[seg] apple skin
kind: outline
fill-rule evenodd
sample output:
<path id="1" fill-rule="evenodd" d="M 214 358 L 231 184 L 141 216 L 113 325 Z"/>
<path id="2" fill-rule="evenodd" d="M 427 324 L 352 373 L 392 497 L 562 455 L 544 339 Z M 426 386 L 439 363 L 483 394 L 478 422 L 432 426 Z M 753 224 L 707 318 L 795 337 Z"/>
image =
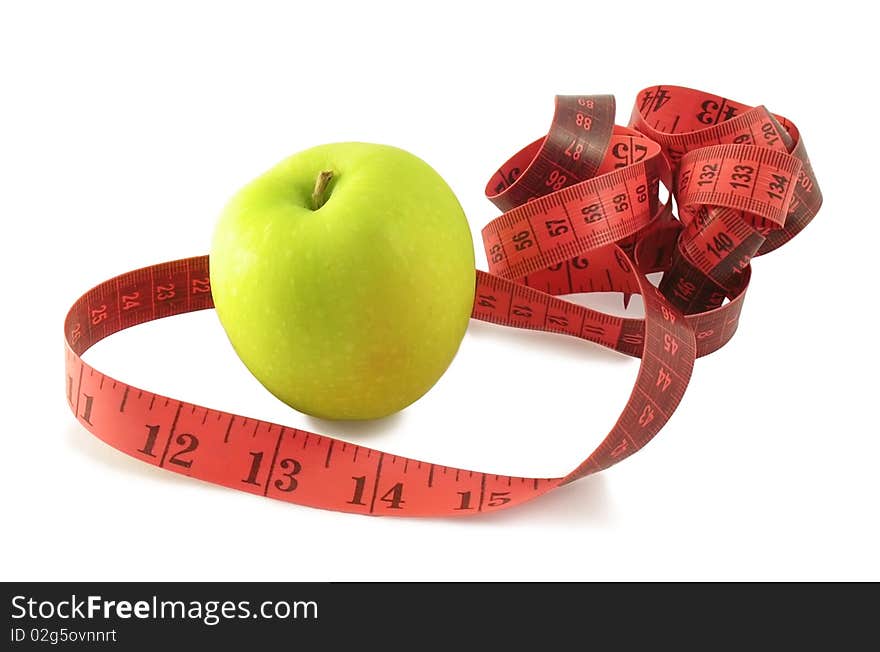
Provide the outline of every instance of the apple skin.
<path id="1" fill-rule="evenodd" d="M 327 419 L 373 419 L 399 411 L 425 394 L 447 369 L 458 349 L 469 322 L 476 286 L 473 242 L 466 217 L 452 190 L 434 169 L 415 155 L 392 146 L 355 142 L 321 145 L 291 156 L 240 190 L 225 207 L 215 228 L 210 255 L 210 279 L 217 314 L 237 354 L 255 377 L 275 396 L 300 412 Z M 313 210 L 312 195 L 319 173 L 333 170 L 322 207 Z"/>

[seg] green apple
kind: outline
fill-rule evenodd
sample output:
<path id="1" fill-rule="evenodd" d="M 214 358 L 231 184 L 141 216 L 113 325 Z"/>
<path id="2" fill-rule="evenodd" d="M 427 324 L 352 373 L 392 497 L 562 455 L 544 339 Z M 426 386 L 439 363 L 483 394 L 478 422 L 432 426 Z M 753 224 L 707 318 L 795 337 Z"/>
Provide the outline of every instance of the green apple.
<path id="1" fill-rule="evenodd" d="M 255 377 L 278 398 L 301 412 L 330 419 L 368 419 L 389 415 L 409 405 L 428 391 L 446 370 L 457 351 L 468 324 L 474 299 L 475 275 L 473 243 L 466 217 L 455 195 L 439 174 L 421 159 L 394 146 L 351 142 L 320 145 L 291 156 L 240 190 L 226 206 L 215 229 L 210 256 L 210 279 L 217 314 L 236 352 Z"/>

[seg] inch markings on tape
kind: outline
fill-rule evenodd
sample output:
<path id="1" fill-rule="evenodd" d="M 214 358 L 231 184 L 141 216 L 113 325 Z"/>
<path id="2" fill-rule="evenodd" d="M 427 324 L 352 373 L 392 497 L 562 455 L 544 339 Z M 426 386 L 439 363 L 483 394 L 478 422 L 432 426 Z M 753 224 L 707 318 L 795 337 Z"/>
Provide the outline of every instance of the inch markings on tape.
<path id="1" fill-rule="evenodd" d="M 513 155 L 490 179 L 485 193 L 504 213 L 482 229 L 489 271 L 478 270 L 472 318 L 512 327 L 552 332 L 580 338 L 641 359 L 635 386 L 616 424 L 597 448 L 564 477 L 528 478 L 448 467 L 372 449 L 311 432 L 230 413 L 147 392 L 103 374 L 83 361 L 81 355 L 98 341 L 125 328 L 156 319 L 212 307 L 207 255 L 164 263 L 122 274 L 98 285 L 78 299 L 65 318 L 66 399 L 80 423 L 101 440 L 138 459 L 194 478 L 298 504 L 360 514 L 409 516 L 466 515 L 503 509 L 531 500 L 559 486 L 607 468 L 644 447 L 664 425 L 682 400 L 696 358 L 721 348 L 735 333 L 750 275 L 752 257 L 774 250 L 803 230 L 823 201 L 798 130 L 790 121 L 765 110 L 686 88 L 660 85 L 640 92 L 628 127 L 615 126 L 613 96 L 558 96 L 550 132 Z M 644 297 L 644 319 L 611 316 L 566 300 L 559 295 L 611 290 Z M 679 218 L 659 198 L 660 183 L 669 188 L 679 208 Z M 651 284 L 645 274 L 663 271 L 659 288 Z"/>

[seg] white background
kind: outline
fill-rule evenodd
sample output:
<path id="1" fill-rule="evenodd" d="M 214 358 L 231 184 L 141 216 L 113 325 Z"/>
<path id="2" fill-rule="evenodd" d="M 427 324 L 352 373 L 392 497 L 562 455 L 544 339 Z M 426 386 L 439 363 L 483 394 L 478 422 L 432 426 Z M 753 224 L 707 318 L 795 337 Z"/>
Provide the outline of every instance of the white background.
<path id="1" fill-rule="evenodd" d="M 504 4 L 291 2 L 274 5 L 251 1 L 238 3 L 4 2 L 0 11 L 0 218 L 2 222 L 2 528 L 1 579 L 359 580 L 364 579 L 879 579 L 877 349 L 874 261 L 878 242 L 875 139 L 870 121 L 877 106 L 876 83 L 857 72 L 878 59 L 871 19 L 837 3 L 831 16 L 817 3 L 659 3 L 643 6 L 606 2 Z M 697 363 L 692 383 L 671 422 L 645 450 L 618 466 L 516 509 L 466 520 L 376 519 L 299 507 L 193 481 L 137 462 L 97 441 L 77 423 L 64 400 L 61 321 L 78 294 L 108 277 L 143 265 L 207 252 L 216 215 L 234 190 L 287 155 L 324 141 L 361 140 L 396 144 L 428 160 L 454 188 L 469 217 L 480 267 L 486 268 L 478 231 L 498 212 L 481 194 L 489 174 L 515 150 L 547 131 L 556 93 L 615 93 L 622 124 L 640 88 L 659 83 L 688 85 L 775 110 L 795 120 L 803 131 L 826 201 L 816 221 L 786 247 L 756 261 L 740 330 L 727 348 Z M 142 388 L 442 463 L 508 474 L 563 475 L 585 457 L 614 422 L 635 377 L 638 362 L 580 341 L 472 323 L 458 356 L 434 390 L 394 418 L 367 425 L 321 422 L 292 411 L 268 395 L 237 360 L 212 310 L 137 327 L 101 343 L 86 355 L 98 369 Z M 590 300 L 621 309 L 618 296 Z M 493 409 L 480 410 L 475 391 L 481 391 Z"/>

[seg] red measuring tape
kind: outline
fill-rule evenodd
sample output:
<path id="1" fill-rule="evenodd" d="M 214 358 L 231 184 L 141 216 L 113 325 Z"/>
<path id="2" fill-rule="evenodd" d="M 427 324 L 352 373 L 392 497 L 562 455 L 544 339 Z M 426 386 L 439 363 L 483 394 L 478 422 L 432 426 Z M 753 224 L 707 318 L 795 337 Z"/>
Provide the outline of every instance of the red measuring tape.
<path id="1" fill-rule="evenodd" d="M 750 260 L 787 242 L 813 218 L 823 201 L 802 141 L 793 123 L 766 110 L 679 86 L 656 86 L 640 92 L 628 127 L 614 126 L 615 104 L 613 96 L 558 96 L 550 132 L 515 154 L 490 179 L 485 193 L 504 213 L 482 231 L 490 272 L 478 271 L 472 318 L 508 326 L 568 334 L 642 359 L 633 391 L 616 424 L 595 451 L 563 478 L 525 478 L 446 467 L 387 453 L 299 429 L 236 415 L 147 392 L 98 372 L 80 358 L 85 351 L 110 334 L 147 321 L 212 307 L 207 256 L 168 262 L 122 274 L 93 288 L 76 301 L 65 319 L 67 399 L 78 420 L 97 437 L 133 457 L 191 477 L 303 505 L 373 515 L 465 515 L 511 507 L 614 464 L 640 449 L 658 433 L 682 399 L 696 358 L 723 346 L 735 332 L 750 274 Z M 644 297 L 644 319 L 611 316 L 562 299 L 557 295 L 612 290 Z M 680 217 L 658 199 L 660 182 L 672 190 Z M 659 287 L 652 286 L 645 274 L 664 271 Z"/>

